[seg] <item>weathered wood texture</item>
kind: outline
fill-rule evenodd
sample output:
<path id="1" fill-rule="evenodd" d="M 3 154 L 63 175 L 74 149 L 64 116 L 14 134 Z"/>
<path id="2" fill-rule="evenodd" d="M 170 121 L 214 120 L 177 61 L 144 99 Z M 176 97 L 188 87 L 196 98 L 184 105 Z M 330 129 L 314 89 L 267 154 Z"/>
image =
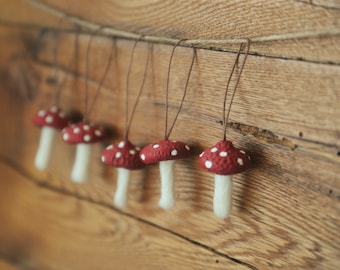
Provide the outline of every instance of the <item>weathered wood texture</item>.
<path id="1" fill-rule="evenodd" d="M 81 2 L 62 0 L 58 1 L 52 0 L 39 1 L 31 0 L 31 2 L 40 3 L 45 7 L 55 8 L 68 14 L 92 22 L 104 25 L 108 25 L 118 29 L 141 34 L 182 39 L 218 39 L 267 37 L 277 35 L 279 38 L 286 35 L 309 32 L 326 32 L 340 28 L 339 14 L 340 6 L 329 1 L 319 1 L 312 4 L 308 1 L 263 0 L 241 1 L 165 1 L 161 0 L 155 1 L 141 1 L 99 0 L 95 6 L 91 0 L 85 0 Z M 282 40 L 278 42 L 269 41 L 264 43 L 253 44 L 251 51 L 260 55 L 270 55 L 276 57 L 304 59 L 311 61 L 333 62 L 340 63 L 339 35 L 331 37 L 314 39 Z M 19 12 L 19 21 L 35 25 L 46 24 L 55 26 L 58 20 L 52 19 L 44 12 L 38 17 L 31 17 L 29 10 L 37 12 L 22 1 L 17 0 L 8 5 L 6 10 L 0 11 L 7 22 L 13 22 L 17 20 L 15 15 Z M 237 50 L 232 46 L 221 46 L 226 50 Z M 221 47 L 213 44 L 209 45 L 213 47 Z M 18 11 L 17 5 L 22 8 Z"/>
<path id="2" fill-rule="evenodd" d="M 0 256 L 16 257 L 12 264 L 21 266 L 25 269 L 110 269 L 114 268 L 125 269 L 157 269 L 160 265 L 164 265 L 163 269 L 173 269 L 174 264 L 179 269 L 190 269 L 194 264 L 196 269 L 205 269 L 205 265 L 209 265 L 209 269 L 249 269 L 248 267 L 219 256 L 208 250 L 193 244 L 181 238 L 131 217 L 123 215 L 111 208 L 81 199 L 73 197 L 63 193 L 42 189 L 30 182 L 30 178 L 17 172 L 18 168 L 12 168 L 1 161 L 0 166 L 2 174 L 1 189 L 6 189 L 7 193 L 1 199 L 0 213 L 4 219 L 1 229 L 6 231 L 6 235 L 1 234 Z M 15 204 L 7 205 L 8 200 L 15 200 Z M 9 179 L 14 182 L 8 184 Z"/>
<path id="3" fill-rule="evenodd" d="M 127 70 L 133 41 L 116 39 L 110 70 L 90 119 L 110 125 L 115 132 L 107 142 L 95 146 L 90 181 L 82 186 L 70 183 L 69 176 L 75 148 L 58 141 L 50 169 L 45 173 L 37 172 L 32 166 L 40 131 L 31 125 L 31 117 L 38 109 L 51 104 L 54 90 L 53 48 L 55 41 L 52 29 L 38 33 L 37 25 L 56 26 L 59 19 L 46 16 L 46 12 L 30 8 L 26 2 L 12 1 L 7 12 L 0 11 L 1 19 L 12 23 L 0 27 L 0 70 L 2 86 L 0 93 L 0 122 L 6 123 L 5 131 L 0 133 L 1 176 L 0 181 L 2 198 L 0 216 L 4 221 L 0 234 L 0 259 L 5 258 L 4 264 L 15 267 L 21 264 L 37 269 L 108 269 L 115 268 L 175 269 L 338 269 L 340 254 L 340 139 L 340 84 L 339 47 L 335 45 L 337 37 L 253 45 L 252 52 L 258 53 L 249 56 L 233 106 L 228 134 L 235 144 L 250 153 L 254 161 L 250 171 L 234 177 L 233 212 L 229 220 L 218 220 L 212 213 L 213 176 L 198 167 L 197 154 L 221 138 L 222 103 L 226 81 L 236 53 L 202 49 L 198 49 L 185 103 L 171 138 L 186 141 L 194 147 L 196 156 L 176 163 L 176 186 L 177 204 L 172 211 L 163 211 L 156 206 L 159 198 L 158 166 L 149 166 L 142 172 L 134 172 L 128 207 L 122 213 L 112 208 L 112 194 L 115 189 L 115 170 L 101 165 L 99 160 L 101 149 L 110 141 L 120 140 L 124 131 L 124 98 Z M 116 28 L 178 38 L 204 38 L 247 37 L 303 31 L 315 31 L 339 26 L 338 7 L 325 8 L 331 1 L 311 5 L 297 1 L 275 2 L 275 9 L 264 2 L 258 8 L 266 11 L 268 26 L 263 28 L 264 14 L 252 11 L 255 3 L 230 1 L 200 5 L 195 0 L 189 4 L 162 1 L 146 2 L 100 1 L 94 6 L 86 2 L 43 1 L 83 18 L 104 24 L 109 22 Z M 167 67 L 172 46 L 154 43 L 145 87 L 132 126 L 130 139 L 141 146 L 160 139 L 164 132 L 164 103 Z M 58 35 L 60 78 L 68 76 L 62 94 L 62 106 L 68 110 L 83 111 L 84 61 L 89 35 L 79 34 L 78 60 L 73 64 L 75 34 L 62 32 Z M 176 51 L 170 81 L 170 120 L 177 111 L 193 49 L 180 47 Z M 90 55 L 89 82 L 91 99 L 103 73 L 113 40 L 106 37 L 95 37 Z M 148 46 L 142 42 L 137 47 L 132 69 L 129 100 L 132 105 L 142 78 Z M 242 27 L 236 28 L 221 27 L 228 22 L 240 22 Z M 255 16 L 255 21 L 246 20 Z M 99 258 L 93 261 L 92 254 Z"/>

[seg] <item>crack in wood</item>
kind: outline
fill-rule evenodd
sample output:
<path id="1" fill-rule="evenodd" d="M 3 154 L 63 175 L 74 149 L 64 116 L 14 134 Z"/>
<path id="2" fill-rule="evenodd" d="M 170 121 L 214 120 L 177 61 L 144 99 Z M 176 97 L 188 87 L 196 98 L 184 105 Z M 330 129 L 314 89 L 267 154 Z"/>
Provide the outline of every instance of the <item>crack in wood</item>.
<path id="1" fill-rule="evenodd" d="M 319 64 L 323 64 L 339 66 L 340 64 L 339 62 L 334 62 L 326 60 L 322 61 L 311 60 L 300 57 L 295 57 L 281 56 L 261 53 L 254 51 L 249 53 L 249 55 L 259 57 L 289 61 L 296 61 L 310 63 Z M 59 29 L 55 28 L 45 27 L 44 29 L 46 32 L 51 31 L 60 33 L 77 34 L 92 35 L 91 31 L 78 30 L 76 31 L 72 29 Z M 195 49 L 204 50 L 222 52 L 237 54 L 239 52 L 236 50 L 232 50 L 224 48 L 219 47 L 199 45 L 195 45 Z M 155 44 L 166 45 L 173 45 L 170 43 L 158 41 L 145 41 L 147 42 L 151 42 Z M 191 48 L 192 44 L 179 44 L 176 46 L 183 47 L 187 47 Z M 108 37 L 108 35 L 97 33 L 93 36 L 98 37 Z M 115 36 L 115 38 L 120 39 L 126 39 L 130 40 L 130 38 Z M 35 29 L 42 29 L 37 26 Z M 256 46 L 254 43 L 252 46 Z M 49 62 L 45 62 L 46 64 Z M 0 23 L 1 25 L 1 20 Z"/>
<path id="2" fill-rule="evenodd" d="M 187 242 L 204 249 L 216 255 L 224 258 L 249 268 L 253 270 L 258 270 L 258 268 L 248 263 L 221 252 L 207 245 L 194 240 L 181 234 L 171 230 L 163 227 L 157 224 L 129 213 L 125 212 L 114 207 L 110 204 L 92 199 L 93 198 L 88 197 L 72 192 L 68 190 L 56 187 L 51 185 L 47 182 L 43 180 L 37 178 L 33 176 L 23 167 L 19 164 L 12 160 L 0 154 L 0 161 L 13 169 L 24 177 L 28 181 L 36 185 L 41 188 L 44 188 L 53 192 L 57 192 L 57 193 L 91 203 L 104 207 L 124 216 L 133 219 L 138 222 L 148 225 L 152 227 L 168 233 Z M 0 252 L 0 260 L 2 254 Z M 9 260 L 15 262 L 17 260 Z M 27 269 L 33 269 L 32 267 Z"/>
<path id="3" fill-rule="evenodd" d="M 270 131 L 269 130 L 261 129 L 258 127 L 253 126 L 240 123 L 232 122 L 227 124 L 227 126 L 232 129 L 237 131 L 243 135 L 251 135 L 258 139 L 266 142 L 271 144 L 275 144 L 290 148 L 292 150 L 294 150 L 299 146 L 295 144 L 292 141 L 284 137 L 281 138 Z"/>

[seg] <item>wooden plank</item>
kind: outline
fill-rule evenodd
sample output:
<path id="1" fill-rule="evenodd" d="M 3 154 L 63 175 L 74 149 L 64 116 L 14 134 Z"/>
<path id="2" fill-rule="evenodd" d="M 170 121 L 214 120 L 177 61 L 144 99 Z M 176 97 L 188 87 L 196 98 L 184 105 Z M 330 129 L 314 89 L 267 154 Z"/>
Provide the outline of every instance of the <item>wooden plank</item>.
<path id="1" fill-rule="evenodd" d="M 25 28 L 33 26 L 38 27 L 43 27 L 41 26 L 50 27 L 55 27 L 55 26 L 67 28 L 73 25 L 64 20 L 60 25 L 58 25 L 60 19 L 49 14 L 42 10 L 40 10 L 35 7 L 31 5 L 25 0 L 13 0 L 9 1 L 5 0 L 0 0 L 0 4 L 2 8 L 0 10 L 0 19 L 2 23 L 6 23 L 16 25 L 20 25 Z"/>
<path id="2" fill-rule="evenodd" d="M 164 231 L 129 217 L 124 216 L 109 208 L 76 199 L 65 195 L 40 188 L 15 170 L 7 165 L 1 162 L 0 167 L 2 174 L 0 181 L 1 201 L 0 215 L 2 222 L 0 233 L 0 252 L 14 258 L 15 264 L 27 265 L 26 269 L 110 269 L 114 268 L 125 269 L 157 269 L 161 267 L 165 269 L 207 269 L 249 269 L 247 266 L 234 262 Z"/>
<path id="3" fill-rule="evenodd" d="M 227 0 L 217 2 L 201 1 L 190 1 L 190 4 L 184 4 L 180 1 L 169 2 L 160 0 L 156 1 L 125 1 L 113 0 L 107 1 L 102 0 L 93 5 L 91 1 L 57 1 L 53 0 L 35 1 L 14 0 L 10 2 L 2 0 L 7 8 L 0 11 L 0 19 L 10 22 L 31 24 L 39 26 L 52 25 L 57 26 L 58 19 L 48 14 L 47 9 L 64 11 L 68 14 L 93 22 L 104 25 L 110 25 L 116 29 L 140 34 L 183 39 L 218 39 L 267 37 L 275 35 L 281 36 L 300 33 L 332 32 L 338 29 L 340 23 L 339 8 L 331 4 L 310 4 L 299 1 L 242 1 L 237 3 Z M 297 39 L 264 42 L 252 45 L 251 51 L 255 54 L 286 58 L 303 59 L 315 62 L 326 62 L 340 63 L 339 34 L 334 36 L 317 38 Z M 212 47 L 227 50 L 236 50 L 236 46 L 226 45 L 216 45 L 212 44 L 204 47 Z M 31 2 L 43 4 L 43 10 L 32 7 Z"/>
<path id="4" fill-rule="evenodd" d="M 278 135 L 300 140 L 301 139 L 340 148 L 339 132 L 340 120 L 338 116 L 340 112 L 339 99 L 340 80 L 338 80 L 339 66 L 284 60 L 253 56 L 249 56 L 233 107 L 231 114 L 231 120 L 270 131 Z M 221 129 L 217 122 L 221 120 L 221 104 L 215 101 L 223 99 L 225 86 L 235 55 L 198 49 L 196 63 L 193 70 L 186 101 L 183 110 L 188 119 L 202 121 L 195 131 L 205 125 L 209 131 L 213 130 L 217 132 Z M 119 104 L 123 104 L 124 95 L 119 95 L 124 91 L 127 70 L 133 42 L 118 40 L 116 44 L 115 55 L 109 72 L 110 76 L 103 84 L 108 88 L 102 91 L 103 100 L 110 99 L 119 99 Z M 158 104 L 157 114 L 162 113 L 164 102 L 164 91 L 167 73 L 167 68 L 171 47 L 162 45 L 154 45 L 152 52 L 153 60 L 146 83 L 144 96 L 153 95 L 153 104 Z M 96 81 L 100 81 L 107 64 L 101 59 L 107 59 L 112 43 L 110 39 L 98 37 L 94 40 L 91 47 L 94 53 L 90 53 L 88 77 Z M 192 53 L 191 49 L 185 48 L 177 48 L 172 71 L 173 77 L 180 76 L 176 83 L 172 81 L 170 87 L 171 95 L 181 97 Z M 130 86 L 132 100 L 139 87 L 147 53 L 146 45 L 144 43 L 137 46 Z M 74 52 L 74 34 L 68 34 L 59 36 L 60 52 L 58 60 L 62 67 L 69 69 L 69 64 Z M 41 61 L 53 63 L 53 46 L 55 38 L 48 34 L 43 40 L 44 48 L 39 55 Z M 88 40 L 88 36 L 81 35 L 80 41 L 78 69 L 70 69 L 78 74 L 84 74 L 85 58 Z M 180 99 L 170 101 L 175 114 Z M 65 91 L 65 102 L 70 99 L 70 95 L 74 96 L 74 92 Z M 83 97 L 83 90 L 77 94 L 79 102 Z M 80 78 L 76 84 L 82 86 L 84 78 Z M 125 109 L 117 107 L 118 112 Z M 140 102 L 149 102 L 149 98 Z M 162 122 L 157 128 L 162 129 Z M 113 110 L 109 107 L 103 110 Z M 73 104 L 78 102 L 72 99 Z M 80 105 L 77 109 L 82 110 Z"/>
<path id="5" fill-rule="evenodd" d="M 249 121 L 246 115 L 251 114 L 254 128 L 262 127 L 262 123 L 275 135 L 285 134 L 292 145 L 299 145 L 293 152 L 289 144 L 275 142 L 265 137 L 265 133 L 255 136 L 249 125 L 228 130 L 235 144 L 249 151 L 254 161 L 253 168 L 246 173 L 235 177 L 234 204 L 233 214 L 229 220 L 223 221 L 214 217 L 211 210 L 213 185 L 212 175 L 204 172 L 199 168 L 195 157 L 176 163 L 176 192 L 178 199 L 175 209 L 168 212 L 158 209 L 157 202 L 159 197 L 158 166 L 150 166 L 143 172 L 133 174 L 134 180 L 131 185 L 129 206 L 123 211 L 143 219 L 163 228 L 177 233 L 261 269 L 337 269 L 340 247 L 339 238 L 340 214 L 339 158 L 336 154 L 338 125 L 320 126 L 317 120 L 321 113 L 329 118 L 325 123 L 337 123 L 338 85 L 338 67 L 294 61 L 286 61 L 250 56 L 237 98 L 246 100 L 246 105 L 236 99 L 232 119 Z M 82 186 L 70 184 L 69 175 L 75 149 L 58 141 L 51 167 L 47 173 L 37 173 L 32 164 L 39 133 L 30 123 L 30 118 L 38 108 L 50 102 L 53 86 L 50 79 L 54 72 L 47 64 L 33 63 L 29 60 L 29 65 L 39 76 L 26 75 L 33 81 L 38 82 L 39 94 L 30 103 L 27 99 L 18 99 L 21 85 L 5 84 L 1 96 L 0 116 L 10 115 L 13 119 L 9 122 L 5 133 L 0 133 L 0 150 L 2 155 L 52 187 L 79 197 L 110 206 L 115 185 L 115 170 L 100 165 L 99 158 L 103 145 L 95 145 L 90 182 Z M 193 144 L 198 152 L 220 138 L 221 131 L 218 101 L 223 95 L 226 70 L 231 66 L 234 56 L 216 52 L 198 51 L 198 62 L 195 66 L 186 101 L 172 137 Z M 162 136 L 164 104 L 164 94 L 165 74 L 170 47 L 159 45 L 154 47 L 153 66 L 131 131 L 131 139 L 140 145 L 157 140 Z M 119 40 L 117 44 L 118 66 L 113 65 L 110 74 L 115 75 L 106 81 L 92 119 L 116 125 L 115 139 L 119 139 L 123 134 L 124 120 L 121 116 L 124 109 L 123 97 L 127 64 L 133 42 Z M 191 50 L 179 47 L 175 55 L 174 78 L 171 82 L 171 113 L 175 113 L 182 90 Z M 63 95 L 63 106 L 67 109 L 75 108 L 82 111 L 83 77 L 72 76 L 67 82 Z M 103 51 L 100 55 L 91 55 L 94 67 L 90 73 L 90 91 L 92 96 L 104 67 L 100 64 L 107 53 Z M 132 77 L 140 80 L 145 59 L 145 48 L 141 44 L 136 51 L 137 56 Z M 297 131 L 304 127 L 297 123 L 298 128 L 294 134 L 293 126 L 296 119 L 311 126 L 301 139 Z M 51 45 L 48 40 L 39 60 L 50 62 Z M 79 72 L 82 73 L 83 58 L 87 37 L 82 37 L 80 52 Z M 251 106 L 247 100 L 251 97 L 270 107 L 266 113 L 261 106 Z M 94 50 L 109 48 L 106 40 L 101 38 L 93 45 Z M 61 63 L 69 63 L 70 52 L 62 47 Z M 297 96 L 318 96 L 318 100 L 309 99 L 310 105 L 303 108 L 305 99 Z M 131 101 L 135 95 L 137 81 L 131 81 Z M 20 70 L 14 68 L 14 74 L 8 77 L 8 82 L 12 82 Z M 299 85 L 291 84 L 283 78 L 291 78 Z M 320 89 L 331 95 L 332 99 L 322 93 Z M 152 125 L 145 129 L 146 121 Z M 11 65 L 21 67 L 21 62 Z M 275 109 L 271 102 L 282 109 Z M 273 121 L 264 121 L 271 116 Z M 262 74 L 253 78 L 253 74 Z M 258 66 L 265 68 L 258 71 Z"/>
<path id="6" fill-rule="evenodd" d="M 105 25 L 111 25 L 119 29 L 151 35 L 195 39 L 220 39 L 245 37 L 249 38 L 263 36 L 280 35 L 310 31 L 322 31 L 326 29 L 339 28 L 339 10 L 330 10 L 292 1 L 243 1 L 236 4 L 230 1 L 221 1 L 212 3 L 199 1 L 191 1 L 189 6 L 180 2 L 152 1 L 122 3 L 114 0 L 108 1 L 88 10 L 89 1 L 80 6 L 77 2 L 70 4 L 65 1 L 58 1 L 48 0 L 42 2 L 79 17 Z M 301 58 L 313 61 L 337 61 L 339 52 L 336 48 L 340 38 L 336 38 L 295 41 L 270 42 L 253 46 L 252 51 L 261 54 L 292 58 Z"/>

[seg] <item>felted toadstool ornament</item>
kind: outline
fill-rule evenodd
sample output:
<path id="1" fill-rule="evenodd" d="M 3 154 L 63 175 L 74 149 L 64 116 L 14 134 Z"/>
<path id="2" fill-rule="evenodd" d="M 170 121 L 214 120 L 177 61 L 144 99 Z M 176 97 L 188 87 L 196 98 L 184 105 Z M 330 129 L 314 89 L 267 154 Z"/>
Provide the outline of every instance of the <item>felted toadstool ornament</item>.
<path id="1" fill-rule="evenodd" d="M 102 126 L 89 122 L 89 117 L 95 103 L 99 95 L 99 92 L 110 67 L 110 66 L 114 44 L 112 41 L 112 45 L 106 68 L 99 84 L 96 90 L 95 95 L 90 106 L 88 106 L 88 64 L 90 48 L 93 37 L 98 31 L 103 29 L 102 25 L 93 32 L 89 40 L 86 54 L 84 78 L 85 84 L 85 96 L 84 100 L 85 106 L 85 113 L 82 121 L 76 124 L 71 125 L 63 129 L 62 136 L 64 142 L 71 144 L 76 144 L 76 155 L 71 174 L 71 180 L 77 183 L 81 183 L 87 180 L 88 176 L 88 171 L 91 154 L 91 144 L 103 140 L 106 136 L 106 132 Z"/>
<path id="2" fill-rule="evenodd" d="M 155 163 L 159 162 L 160 177 L 161 185 L 161 197 L 159 202 L 159 206 L 164 209 L 170 209 L 174 206 L 175 202 L 174 187 L 174 171 L 173 167 L 175 160 L 185 158 L 191 155 L 190 147 L 186 144 L 182 142 L 176 141 L 171 141 L 167 139 L 164 139 L 156 143 L 148 145 L 141 150 L 140 156 L 141 160 L 146 164 Z"/>
<path id="3" fill-rule="evenodd" d="M 41 110 L 34 116 L 33 121 L 34 124 L 41 127 L 41 131 L 40 140 L 38 148 L 35 159 L 35 167 L 39 170 L 45 170 L 49 163 L 51 155 L 54 140 L 59 131 L 68 125 L 69 119 L 66 114 L 62 112 L 60 108 L 54 105 L 47 110 Z"/>
<path id="4" fill-rule="evenodd" d="M 130 180 L 130 171 L 144 168 L 145 164 L 141 162 L 139 156 L 140 148 L 136 147 L 129 140 L 125 140 L 112 145 L 110 145 L 103 151 L 102 156 L 102 162 L 110 166 L 116 167 L 118 175 L 117 180 L 117 186 L 116 191 L 114 197 L 114 205 L 119 208 L 125 207 L 127 203 L 129 182 Z"/>
<path id="5" fill-rule="evenodd" d="M 54 97 L 53 105 L 48 109 L 41 109 L 34 115 L 33 120 L 34 124 L 41 127 L 41 132 L 39 144 L 34 163 L 36 168 L 42 171 L 47 168 L 51 158 L 53 145 L 55 138 L 59 131 L 69 124 L 69 117 L 59 106 L 60 102 L 60 98 L 62 87 L 66 79 L 66 75 L 60 83 L 58 83 L 57 65 L 58 43 L 57 35 L 55 36 L 54 57 L 54 76 L 55 80 Z M 78 39 L 78 35 L 76 33 L 75 44 L 76 49 Z M 60 24 L 63 18 L 63 16 L 59 21 L 58 25 Z M 43 36 L 43 31 L 42 33 L 40 38 L 44 37 Z M 72 58 L 71 61 L 75 61 Z"/>
<path id="6" fill-rule="evenodd" d="M 129 80 L 132 62 L 136 46 L 139 40 L 137 40 L 134 44 L 132 51 L 126 80 L 125 111 L 125 131 L 124 140 L 108 146 L 102 153 L 102 162 L 107 165 L 117 168 L 117 186 L 113 201 L 115 206 L 118 208 L 123 208 L 126 206 L 128 198 L 128 191 L 130 179 L 130 171 L 144 168 L 145 164 L 139 159 L 140 148 L 131 143 L 128 138 L 130 128 L 137 105 L 143 89 L 144 87 L 150 55 L 150 48 L 149 46 L 147 57 L 144 73 L 143 80 L 135 101 L 130 117 L 127 116 L 129 111 L 128 107 L 129 103 L 128 101 L 129 89 Z"/>
<path id="7" fill-rule="evenodd" d="M 215 187 L 213 205 L 214 212 L 217 217 L 223 218 L 227 218 L 230 214 L 232 203 L 232 175 L 246 170 L 250 162 L 250 158 L 244 151 L 234 147 L 231 141 L 226 140 L 226 128 L 232 103 L 242 71 L 244 67 L 249 50 L 250 44 L 248 41 L 248 46 L 234 89 L 227 116 L 225 116 L 225 107 L 229 84 L 236 65 L 238 61 L 241 51 L 243 48 L 243 43 L 241 45 L 229 78 L 226 89 L 223 110 L 224 125 L 223 134 L 223 139 L 213 146 L 203 151 L 199 157 L 199 163 L 202 168 L 210 172 L 216 173 L 214 176 L 215 180 Z"/>
<path id="8" fill-rule="evenodd" d="M 234 147 L 231 141 L 223 140 L 202 152 L 199 157 L 199 163 L 201 167 L 210 172 L 214 173 L 215 184 L 213 206 L 215 215 L 221 218 L 226 218 L 230 213 L 232 202 L 232 174 L 240 173 L 247 169 L 250 162 L 250 158 L 244 151 Z"/>
<path id="9" fill-rule="evenodd" d="M 141 160 L 146 164 L 155 163 L 159 162 L 161 189 L 161 197 L 159 201 L 159 206 L 164 209 L 170 209 L 175 205 L 174 182 L 174 170 L 173 166 L 176 159 L 186 158 L 192 154 L 189 146 L 183 142 L 168 140 L 169 137 L 177 119 L 183 104 L 187 89 L 196 53 L 194 49 L 191 63 L 183 95 L 179 109 L 171 127 L 168 132 L 168 90 L 171 64 L 175 49 L 181 41 L 179 41 L 173 48 L 170 59 L 169 64 L 167 81 L 166 92 L 165 121 L 165 134 L 164 139 L 152 144 L 148 145 L 141 150 L 140 155 Z"/>
<path id="10" fill-rule="evenodd" d="M 81 122 L 79 123 L 70 125 L 62 130 L 62 136 L 63 140 L 67 143 L 76 145 L 76 155 L 75 160 L 71 174 L 71 179 L 75 182 L 81 183 L 87 179 L 88 171 L 89 164 L 91 155 L 91 144 L 98 142 L 104 139 L 106 135 L 106 133 L 103 127 L 99 125 L 93 124 L 89 124 L 85 122 Z"/>

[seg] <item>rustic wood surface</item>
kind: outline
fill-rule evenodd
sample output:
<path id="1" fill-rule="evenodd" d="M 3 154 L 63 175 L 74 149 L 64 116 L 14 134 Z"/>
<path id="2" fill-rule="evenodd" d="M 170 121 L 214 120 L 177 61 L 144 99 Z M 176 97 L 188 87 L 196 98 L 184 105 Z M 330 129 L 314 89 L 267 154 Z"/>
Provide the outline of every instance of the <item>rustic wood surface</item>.
<path id="1" fill-rule="evenodd" d="M 177 204 L 172 211 L 163 211 L 156 206 L 159 196 L 158 169 L 156 165 L 148 166 L 146 170 L 133 173 L 128 207 L 121 212 L 112 207 L 112 195 L 115 189 L 115 170 L 101 165 L 99 159 L 102 148 L 111 141 L 120 140 L 124 131 L 124 98 L 127 69 L 133 41 L 117 38 L 95 37 L 90 55 L 89 82 L 91 99 L 103 73 L 111 45 L 115 42 L 113 61 L 91 118 L 112 128 L 112 136 L 105 143 L 94 146 L 90 181 L 83 185 L 72 184 L 69 179 L 75 148 L 58 140 L 51 166 L 47 172 L 37 172 L 32 166 L 40 130 L 32 126 L 31 117 L 38 109 L 51 104 L 54 88 L 53 52 L 55 37 L 51 27 L 71 27 L 66 21 L 58 26 L 58 19 L 22 1 L 14 0 L 0 11 L 0 75 L 2 86 L 0 93 L 0 122 L 7 124 L 0 134 L 0 217 L 3 225 L 0 231 L 0 267 L 36 269 L 137 269 L 167 269 L 326 269 L 337 269 L 340 262 L 340 139 L 340 78 L 338 37 L 253 44 L 232 109 L 228 134 L 236 145 L 249 152 L 254 161 L 250 171 L 234 177 L 233 212 L 229 220 L 220 220 L 212 214 L 213 176 L 198 167 L 197 153 L 221 139 L 222 104 L 225 84 L 235 57 L 234 47 L 224 46 L 218 49 L 198 49 L 185 103 L 171 138 L 188 142 L 194 148 L 196 156 L 176 163 L 176 188 Z M 256 5 L 250 1 L 239 4 L 229 1 L 199 6 L 198 0 L 189 5 L 163 1 L 137 2 L 110 1 L 100 2 L 90 9 L 87 2 L 42 1 L 53 7 L 101 24 L 109 23 L 118 29 L 179 38 L 206 38 L 248 37 L 310 31 L 339 27 L 338 7 L 331 1 L 277 1 L 274 8 L 266 2 L 256 2 L 266 13 L 256 12 Z M 130 139 L 136 144 L 143 145 L 161 139 L 164 132 L 164 102 L 167 67 L 172 46 L 154 43 L 144 91 L 133 122 Z M 67 75 L 62 94 L 62 107 L 70 111 L 83 112 L 84 61 L 89 35 L 79 34 L 78 59 L 73 63 L 75 32 L 61 32 L 58 36 L 58 73 L 60 80 Z M 178 47 L 176 51 L 170 81 L 170 119 L 177 111 L 192 54 L 192 48 Z M 147 55 L 147 43 L 141 41 L 137 47 L 131 77 L 129 101 L 133 102 L 141 81 Z M 221 22 L 241 22 L 241 27 L 224 28 Z M 253 10 L 251 14 L 241 16 L 246 10 Z"/>
<path id="2" fill-rule="evenodd" d="M 260 1 L 256 0 L 248 1 L 192 1 L 188 2 L 184 1 L 142 1 L 98 0 L 94 6 L 91 0 L 78 1 L 56 0 L 31 0 L 27 2 L 37 3 L 48 9 L 57 9 L 68 14 L 85 20 L 103 25 L 108 25 L 118 29 L 141 34 L 175 38 L 200 39 L 253 38 L 275 36 L 281 37 L 286 35 L 309 32 L 327 32 L 333 30 L 339 30 L 340 24 L 339 14 L 340 4 L 336 1 L 300 1 L 296 0 L 288 1 L 282 0 Z M 310 61 L 340 63 L 339 35 L 330 37 L 314 39 L 293 39 L 253 44 L 252 49 L 253 53 L 275 57 L 302 59 Z M 41 16 L 32 19 L 30 15 L 31 6 L 21 3 L 24 1 L 15 0 L 14 2 L 20 2 L 20 21 L 25 21 L 31 25 L 39 25 L 43 23 L 49 25 L 56 25 L 57 21 L 46 16 L 45 10 L 40 10 Z M 8 21 L 13 22 L 17 20 L 15 16 L 18 12 L 17 5 L 13 2 L 6 11 L 0 11 Z M 208 48 L 215 47 L 227 50 L 236 50 L 235 46 L 217 46 L 213 44 L 209 44 Z"/>
<path id="3" fill-rule="evenodd" d="M 209 269 L 249 269 L 248 267 L 217 254 L 206 248 L 195 245 L 177 235 L 170 233 L 139 220 L 132 216 L 125 215 L 116 211 L 111 207 L 91 202 L 85 199 L 77 198 L 69 194 L 40 187 L 31 182 L 32 178 L 19 172 L 17 168 L 10 166 L 1 160 L 0 167 L 3 178 L 14 180 L 9 186 L 5 181 L 1 181 L 1 190 L 6 188 L 7 194 L 0 199 L 1 204 L 0 213 L 3 218 L 2 229 L 6 231 L 6 238 L 1 234 L 0 258 L 15 255 L 15 259 L 9 260 L 13 265 L 18 265 L 24 269 L 110 269 L 114 268 L 123 269 L 157 269 L 161 265 L 166 269 L 173 269 L 174 264 L 179 269 L 190 269 L 193 264 L 195 269 L 205 269 L 205 265 L 209 265 Z M 7 205 L 9 198 L 15 200 L 15 204 Z"/>

